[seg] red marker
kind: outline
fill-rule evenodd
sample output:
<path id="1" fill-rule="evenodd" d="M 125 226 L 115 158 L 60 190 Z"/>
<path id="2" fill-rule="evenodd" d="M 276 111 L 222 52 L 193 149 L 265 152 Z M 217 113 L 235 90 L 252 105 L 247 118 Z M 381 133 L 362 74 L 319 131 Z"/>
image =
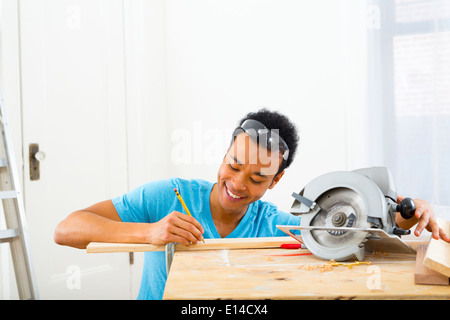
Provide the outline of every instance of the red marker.
<path id="1" fill-rule="evenodd" d="M 300 249 L 302 248 L 302 244 L 300 243 L 297 244 L 295 243 L 291 244 L 281 244 L 281 246 L 279 247 L 286 249 Z"/>

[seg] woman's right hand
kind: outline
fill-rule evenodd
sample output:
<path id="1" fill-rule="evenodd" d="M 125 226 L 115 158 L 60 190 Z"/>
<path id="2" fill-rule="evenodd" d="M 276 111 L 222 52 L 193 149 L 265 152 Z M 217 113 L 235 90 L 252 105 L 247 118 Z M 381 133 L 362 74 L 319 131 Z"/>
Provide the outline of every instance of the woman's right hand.
<path id="1" fill-rule="evenodd" d="M 204 230 L 200 223 L 194 218 L 186 214 L 176 211 L 174 211 L 159 221 L 155 223 L 150 224 L 150 230 L 148 238 L 149 243 L 157 245 L 164 245 L 171 242 L 176 242 L 181 243 L 188 247 L 191 244 L 195 244 L 199 241 L 203 240 L 202 234 L 204 233 Z"/>

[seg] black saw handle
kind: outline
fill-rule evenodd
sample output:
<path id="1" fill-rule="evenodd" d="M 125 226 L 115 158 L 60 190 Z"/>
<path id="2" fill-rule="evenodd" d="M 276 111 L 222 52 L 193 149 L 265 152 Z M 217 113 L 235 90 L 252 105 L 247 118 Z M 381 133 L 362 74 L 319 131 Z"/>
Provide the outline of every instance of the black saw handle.
<path id="1" fill-rule="evenodd" d="M 414 200 L 410 198 L 405 198 L 397 205 L 396 209 L 397 213 L 398 211 L 404 219 L 410 219 L 413 217 L 414 217 L 416 207 L 415 206 Z"/>

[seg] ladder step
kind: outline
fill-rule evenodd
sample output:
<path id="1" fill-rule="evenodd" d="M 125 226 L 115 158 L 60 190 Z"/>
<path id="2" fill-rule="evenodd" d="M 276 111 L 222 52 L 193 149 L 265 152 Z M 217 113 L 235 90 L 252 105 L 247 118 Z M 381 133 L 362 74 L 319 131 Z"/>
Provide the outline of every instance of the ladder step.
<path id="1" fill-rule="evenodd" d="M 0 158 L 0 167 L 7 167 L 8 165 L 7 159 L 3 158 Z"/>
<path id="2" fill-rule="evenodd" d="M 8 191 L 0 191 L 0 199 L 6 199 L 17 198 L 17 191 L 15 190 L 10 190 Z"/>
<path id="3" fill-rule="evenodd" d="M 2 242 L 7 241 L 16 237 L 20 235 L 19 230 L 17 229 L 7 229 L 5 230 L 0 230 L 0 242 Z"/>

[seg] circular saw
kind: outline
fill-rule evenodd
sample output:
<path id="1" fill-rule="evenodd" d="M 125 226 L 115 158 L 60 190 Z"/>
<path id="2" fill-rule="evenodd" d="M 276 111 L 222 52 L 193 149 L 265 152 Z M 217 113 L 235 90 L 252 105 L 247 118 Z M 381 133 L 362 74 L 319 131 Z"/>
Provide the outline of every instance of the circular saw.
<path id="1" fill-rule="evenodd" d="M 290 211 L 293 215 L 301 215 L 301 226 L 276 226 L 280 229 L 306 245 L 309 250 L 317 257 L 327 260 L 344 261 L 352 259 L 364 260 L 365 251 L 392 251 L 406 253 L 416 252 L 400 239 L 400 235 L 409 234 L 409 230 L 404 230 L 397 227 L 395 221 L 396 212 L 400 212 L 405 219 L 413 218 L 415 209 L 413 199 L 405 198 L 400 205 L 396 203 L 397 195 L 392 176 L 388 169 L 384 167 L 373 167 L 351 171 L 340 171 L 328 173 L 318 177 L 310 182 L 298 193 L 291 194 L 295 199 Z"/>

